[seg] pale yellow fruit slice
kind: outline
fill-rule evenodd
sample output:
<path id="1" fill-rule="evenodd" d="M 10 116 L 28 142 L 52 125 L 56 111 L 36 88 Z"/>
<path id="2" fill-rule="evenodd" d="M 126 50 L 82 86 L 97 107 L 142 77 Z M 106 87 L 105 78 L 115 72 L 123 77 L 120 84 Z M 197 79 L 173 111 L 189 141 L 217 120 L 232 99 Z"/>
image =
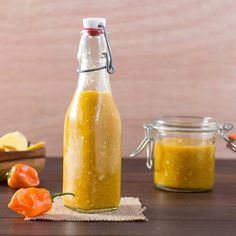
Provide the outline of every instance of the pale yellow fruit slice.
<path id="1" fill-rule="evenodd" d="M 26 137 L 21 133 L 17 131 L 14 132 L 5 134 L 4 136 L 0 137 L 0 147 L 2 147 L 6 146 L 11 147 L 18 151 L 22 151 L 27 150 L 28 145 L 28 141 Z"/>
<path id="2" fill-rule="evenodd" d="M 7 151 L 17 151 L 15 147 L 4 145 L 3 146 L 4 150 Z"/>
<path id="3" fill-rule="evenodd" d="M 36 150 L 42 148 L 46 147 L 45 146 L 45 142 L 43 141 L 41 142 L 39 142 L 30 146 L 29 146 L 27 150 L 29 151 Z"/>

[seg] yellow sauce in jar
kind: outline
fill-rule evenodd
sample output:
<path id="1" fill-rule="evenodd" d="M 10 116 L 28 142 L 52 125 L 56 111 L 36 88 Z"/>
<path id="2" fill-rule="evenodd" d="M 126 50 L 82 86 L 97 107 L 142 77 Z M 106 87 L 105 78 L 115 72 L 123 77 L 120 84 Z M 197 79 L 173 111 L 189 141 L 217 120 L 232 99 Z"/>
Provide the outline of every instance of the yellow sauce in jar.
<path id="1" fill-rule="evenodd" d="M 164 138 L 155 142 L 155 146 L 154 155 L 154 182 L 157 187 L 163 188 L 167 188 L 172 189 L 177 191 L 180 190 L 186 191 L 197 190 L 195 191 L 201 190 L 203 191 L 212 189 L 214 182 L 214 173 L 215 151 L 215 145 L 210 142 L 210 140 L 203 140 L 184 138 Z"/>
<path id="2" fill-rule="evenodd" d="M 121 122 L 119 113 L 116 107 L 112 96 L 110 92 L 86 91 L 81 91 L 76 93 L 66 114 L 64 130 L 64 152 L 63 175 L 63 192 L 71 192 L 75 194 L 75 197 L 68 196 L 64 196 L 64 205 L 68 207 L 85 211 L 93 211 L 105 209 L 113 209 L 118 207 L 120 203 L 120 189 L 121 167 Z"/>

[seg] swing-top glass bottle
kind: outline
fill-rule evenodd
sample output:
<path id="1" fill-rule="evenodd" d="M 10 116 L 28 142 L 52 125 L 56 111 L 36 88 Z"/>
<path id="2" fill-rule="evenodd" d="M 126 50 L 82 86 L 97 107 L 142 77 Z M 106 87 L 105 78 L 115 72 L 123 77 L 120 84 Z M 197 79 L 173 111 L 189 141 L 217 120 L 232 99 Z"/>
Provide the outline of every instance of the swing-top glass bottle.
<path id="1" fill-rule="evenodd" d="M 78 54 L 79 68 L 79 78 L 78 85 L 65 117 L 64 134 L 64 149 L 63 172 L 63 191 L 75 193 L 75 197 L 67 196 L 63 196 L 64 205 L 70 208 L 85 212 L 97 212 L 110 210 L 118 208 L 120 203 L 121 154 L 121 120 L 111 92 L 109 77 L 109 73 L 113 73 L 112 61 L 109 44 L 107 40 L 105 26 L 106 23 L 104 18 L 88 18 L 83 20 L 84 29 L 82 33 Z"/>

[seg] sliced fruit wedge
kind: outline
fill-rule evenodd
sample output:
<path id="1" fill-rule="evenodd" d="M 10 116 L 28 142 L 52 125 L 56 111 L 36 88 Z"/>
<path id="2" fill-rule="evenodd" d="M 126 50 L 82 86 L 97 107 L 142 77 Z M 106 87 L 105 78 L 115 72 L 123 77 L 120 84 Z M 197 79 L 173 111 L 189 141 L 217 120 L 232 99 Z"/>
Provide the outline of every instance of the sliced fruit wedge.
<path id="1" fill-rule="evenodd" d="M 10 151 L 13 149 L 15 150 L 13 151 L 22 151 L 27 150 L 28 145 L 28 141 L 26 137 L 21 133 L 17 131 L 16 132 L 8 133 L 1 137 L 0 138 L 0 147 L 5 149 L 4 146 Z"/>
<path id="2" fill-rule="evenodd" d="M 5 151 L 17 151 L 16 148 L 15 148 L 11 146 L 3 145 L 2 148 L 4 148 Z"/>
<path id="3" fill-rule="evenodd" d="M 29 146 L 27 150 L 30 151 L 38 149 L 43 148 L 45 147 L 45 143 L 46 142 L 42 141 L 40 142 L 39 142 L 30 146 Z"/>

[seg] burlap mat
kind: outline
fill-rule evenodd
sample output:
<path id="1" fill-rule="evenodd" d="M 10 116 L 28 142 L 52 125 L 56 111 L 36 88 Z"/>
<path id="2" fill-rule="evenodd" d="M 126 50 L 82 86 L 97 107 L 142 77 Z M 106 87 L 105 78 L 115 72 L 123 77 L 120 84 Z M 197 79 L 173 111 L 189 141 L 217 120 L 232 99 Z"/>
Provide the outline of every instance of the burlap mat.
<path id="1" fill-rule="evenodd" d="M 80 213 L 76 211 L 70 209 L 64 206 L 63 203 L 62 198 L 55 199 L 53 207 L 50 211 L 43 215 L 33 218 L 25 218 L 25 220 L 39 220 L 62 221 L 115 221 L 119 222 L 124 221 L 147 221 L 147 219 L 144 215 L 143 212 L 146 208 L 142 206 L 138 198 L 130 197 L 122 197 L 121 200 L 121 205 L 117 210 L 108 212 L 90 214 L 84 213 Z"/>

